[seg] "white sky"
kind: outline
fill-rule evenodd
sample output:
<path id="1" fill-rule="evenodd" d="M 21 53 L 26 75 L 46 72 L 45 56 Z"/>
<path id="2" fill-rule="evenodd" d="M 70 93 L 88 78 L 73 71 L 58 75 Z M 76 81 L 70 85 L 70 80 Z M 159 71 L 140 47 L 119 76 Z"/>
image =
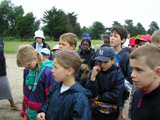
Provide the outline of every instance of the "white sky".
<path id="1" fill-rule="evenodd" d="M 33 12 L 34 16 L 38 19 L 42 18 L 43 16 L 44 11 L 49 10 L 54 6 L 58 9 L 62 9 L 65 13 L 70 12 L 68 13 L 75 12 L 76 15 L 77 13 L 78 22 L 80 23 L 81 27 L 85 26 L 88 27 L 90 26 L 96 21 L 102 22 L 104 26 L 108 27 L 112 27 L 113 21 L 117 21 L 123 25 L 125 20 L 128 19 L 132 19 L 135 26 L 139 21 L 143 26 L 144 26 L 146 30 L 149 28 L 149 24 L 153 21 L 157 22 L 160 28 L 160 0 L 11 0 L 15 5 L 16 6 L 22 5 L 22 6 L 24 10 L 25 14 L 29 12 Z"/>

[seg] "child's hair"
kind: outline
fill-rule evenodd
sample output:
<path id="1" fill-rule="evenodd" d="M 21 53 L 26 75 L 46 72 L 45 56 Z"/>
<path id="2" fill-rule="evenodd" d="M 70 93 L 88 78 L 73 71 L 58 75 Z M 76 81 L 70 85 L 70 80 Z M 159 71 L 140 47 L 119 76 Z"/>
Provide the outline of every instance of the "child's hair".
<path id="1" fill-rule="evenodd" d="M 154 32 L 151 38 L 151 42 L 153 42 L 160 43 L 160 30 L 158 30 Z"/>
<path id="2" fill-rule="evenodd" d="M 36 50 L 30 45 L 28 44 L 24 44 L 26 45 L 21 45 L 18 50 L 17 55 L 17 64 L 19 67 L 23 67 L 24 65 L 24 61 L 27 62 L 29 62 L 33 60 L 36 55 L 37 57 L 37 61 L 38 59 L 37 63 L 38 67 L 39 67 L 39 71 L 37 72 L 39 72 L 41 68 L 40 69 L 40 65 L 43 61 L 43 57 L 41 53 L 40 53 Z"/>
<path id="3" fill-rule="evenodd" d="M 111 29 L 111 33 L 115 33 L 114 32 L 120 35 L 122 41 L 124 38 L 127 39 L 128 33 L 126 29 L 122 27 L 116 26 L 115 26 Z"/>
<path id="4" fill-rule="evenodd" d="M 83 60 L 81 59 L 80 58 L 75 52 L 76 51 L 70 50 L 64 50 L 66 51 L 62 51 L 56 54 L 55 57 L 55 58 L 59 64 L 63 67 L 67 69 L 71 67 L 72 68 L 73 68 L 75 72 L 74 71 L 74 76 L 75 76 L 79 73 L 80 69 L 82 72 L 81 79 L 82 79 L 86 78 L 89 74 L 90 71 L 87 65 L 85 64 L 83 64 Z"/>
<path id="5" fill-rule="evenodd" d="M 131 52 L 130 57 L 132 59 L 139 59 L 141 57 L 145 57 L 145 61 L 142 61 L 152 69 L 155 69 L 155 67 L 160 66 L 160 48 L 157 47 L 153 45 L 149 44 L 146 44 L 137 48 L 133 51 Z"/>
<path id="6" fill-rule="evenodd" d="M 84 41 L 88 42 L 89 46 L 91 46 L 91 41 L 89 39 L 85 38 L 84 37 L 81 41 L 81 46 Z"/>
<path id="7" fill-rule="evenodd" d="M 106 43 L 103 44 L 99 47 L 106 47 L 104 46 L 108 47 L 111 47 L 110 44 Z"/>
<path id="8" fill-rule="evenodd" d="M 68 42 L 70 45 L 70 46 L 75 45 L 75 49 L 76 48 L 78 39 L 77 35 L 73 33 L 64 33 L 66 34 L 62 34 L 60 37 L 60 39 L 61 39 Z"/>

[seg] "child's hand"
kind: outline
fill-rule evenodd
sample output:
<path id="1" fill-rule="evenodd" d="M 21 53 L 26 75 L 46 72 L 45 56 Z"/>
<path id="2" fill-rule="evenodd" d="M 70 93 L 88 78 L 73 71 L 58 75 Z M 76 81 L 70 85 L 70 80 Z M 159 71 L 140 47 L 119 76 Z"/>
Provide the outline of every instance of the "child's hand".
<path id="1" fill-rule="evenodd" d="M 45 113 L 43 112 L 39 113 L 38 112 L 37 119 L 38 120 L 46 120 L 45 117 Z"/>
<path id="2" fill-rule="evenodd" d="M 98 66 L 94 66 L 93 69 L 93 71 L 91 76 L 91 80 L 94 81 L 95 81 L 96 76 L 101 69 L 100 66 L 96 65 Z"/>

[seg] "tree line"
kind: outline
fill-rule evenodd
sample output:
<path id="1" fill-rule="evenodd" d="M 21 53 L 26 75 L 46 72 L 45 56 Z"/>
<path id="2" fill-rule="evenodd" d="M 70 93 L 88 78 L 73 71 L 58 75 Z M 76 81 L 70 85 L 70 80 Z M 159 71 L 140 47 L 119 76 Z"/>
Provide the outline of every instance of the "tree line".
<path id="1" fill-rule="evenodd" d="M 114 26 L 118 26 L 125 27 L 128 31 L 128 32 L 131 36 L 131 37 L 139 35 L 146 34 L 152 35 L 154 31 L 158 30 L 159 28 L 158 24 L 154 21 L 151 22 L 148 30 L 145 30 L 145 29 L 141 23 L 137 23 L 136 27 L 133 24 L 133 20 L 128 19 L 126 20 L 124 25 L 120 24 L 118 21 L 114 21 L 111 27 L 105 27 L 102 22 L 97 21 L 93 22 L 93 24 L 89 27 L 81 27 L 77 20 L 77 15 L 75 12 L 69 13 L 67 13 L 61 9 L 57 9 L 56 7 L 52 7 L 50 10 L 46 10 L 43 14 L 43 16 L 40 20 L 36 20 L 36 16 L 31 12 L 28 13 L 24 15 L 24 11 L 22 6 L 16 6 L 10 1 L 12 0 L 2 0 L 0 4 L 0 37 L 12 37 L 21 38 L 21 41 L 34 36 L 34 32 L 39 29 L 40 29 L 40 25 L 42 21 L 43 23 L 43 27 L 41 28 L 44 32 L 46 36 L 48 36 L 53 40 L 57 41 L 58 40 L 60 35 L 67 32 L 72 32 L 76 34 L 80 39 L 82 35 L 82 34 L 86 32 L 87 32 L 91 35 L 92 39 L 101 39 L 101 38 L 106 32 L 110 32 L 111 28 Z"/>

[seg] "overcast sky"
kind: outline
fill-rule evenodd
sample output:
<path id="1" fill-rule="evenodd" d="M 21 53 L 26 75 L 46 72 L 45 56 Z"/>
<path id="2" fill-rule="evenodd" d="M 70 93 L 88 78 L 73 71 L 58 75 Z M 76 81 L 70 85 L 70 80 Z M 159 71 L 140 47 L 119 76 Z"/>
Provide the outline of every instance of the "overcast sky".
<path id="1" fill-rule="evenodd" d="M 49 10 L 54 6 L 58 9 L 62 9 L 65 13 L 70 12 L 68 13 L 75 12 L 76 15 L 77 13 L 78 22 L 80 23 L 81 27 L 85 26 L 88 27 L 92 25 L 94 21 L 98 21 L 103 23 L 103 25 L 107 27 L 111 27 L 113 23 L 113 21 L 117 21 L 123 25 L 125 20 L 128 19 L 132 19 L 135 26 L 139 21 L 147 30 L 149 28 L 149 24 L 153 21 L 157 22 L 160 28 L 160 0 L 11 0 L 15 5 L 16 6 L 22 5 L 22 6 L 24 10 L 25 14 L 29 12 L 33 12 L 34 16 L 38 19 L 42 18 L 44 11 Z"/>

